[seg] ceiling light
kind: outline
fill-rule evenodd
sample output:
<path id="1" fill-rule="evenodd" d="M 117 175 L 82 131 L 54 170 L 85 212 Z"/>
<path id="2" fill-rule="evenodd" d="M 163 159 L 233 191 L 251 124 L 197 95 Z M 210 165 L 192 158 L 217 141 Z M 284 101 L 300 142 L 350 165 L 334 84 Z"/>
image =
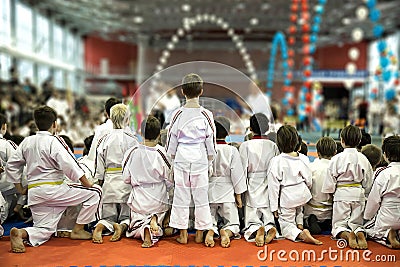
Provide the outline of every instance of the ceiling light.
<path id="1" fill-rule="evenodd" d="M 254 26 L 257 25 L 258 25 L 259 21 L 258 18 L 251 18 L 250 20 L 250 24 Z"/>
<path id="2" fill-rule="evenodd" d="M 139 24 L 143 23 L 144 19 L 142 18 L 144 17 L 138 16 L 133 18 L 133 22 Z"/>
<path id="3" fill-rule="evenodd" d="M 189 12 L 191 10 L 191 6 L 188 4 L 184 4 L 181 6 L 182 10 L 182 11 L 187 12 Z"/>

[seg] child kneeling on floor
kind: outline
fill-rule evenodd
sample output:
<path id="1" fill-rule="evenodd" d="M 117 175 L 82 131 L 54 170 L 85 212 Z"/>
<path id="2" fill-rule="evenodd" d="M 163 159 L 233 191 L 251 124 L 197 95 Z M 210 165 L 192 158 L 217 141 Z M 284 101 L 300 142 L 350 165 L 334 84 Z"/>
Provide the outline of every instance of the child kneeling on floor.
<path id="1" fill-rule="evenodd" d="M 123 162 L 123 177 L 126 183 L 132 186 L 128 201 L 128 205 L 130 208 L 130 217 L 126 234 L 127 237 L 139 238 L 143 240 L 142 247 L 147 248 L 152 246 L 164 234 L 161 226 L 165 215 L 168 210 L 168 196 L 167 185 L 172 187 L 172 182 L 168 181 L 171 165 L 166 156 L 165 149 L 157 143 L 160 135 L 160 123 L 158 119 L 150 115 L 141 125 L 141 132 L 145 142 L 136 146 L 128 150 L 125 154 Z"/>

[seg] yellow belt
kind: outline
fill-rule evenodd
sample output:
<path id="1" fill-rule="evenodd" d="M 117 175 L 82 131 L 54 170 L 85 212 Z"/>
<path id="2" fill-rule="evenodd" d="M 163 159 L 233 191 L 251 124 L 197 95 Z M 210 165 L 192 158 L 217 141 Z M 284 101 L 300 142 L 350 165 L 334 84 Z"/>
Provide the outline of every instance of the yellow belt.
<path id="1" fill-rule="evenodd" d="M 351 183 L 347 184 L 338 184 L 337 186 L 338 188 L 343 187 L 356 187 L 361 186 L 361 183 Z"/>
<path id="2" fill-rule="evenodd" d="M 30 189 L 38 186 L 45 185 L 59 185 L 63 184 L 63 181 L 51 181 L 47 182 L 41 182 L 28 185 L 28 189 Z"/>
<path id="3" fill-rule="evenodd" d="M 122 167 L 115 167 L 113 168 L 108 168 L 107 167 L 106 172 L 117 171 L 122 171 Z"/>
<path id="4" fill-rule="evenodd" d="M 332 206 L 324 205 L 315 205 L 308 203 L 306 204 L 314 208 L 323 209 L 328 208 L 332 208 Z"/>

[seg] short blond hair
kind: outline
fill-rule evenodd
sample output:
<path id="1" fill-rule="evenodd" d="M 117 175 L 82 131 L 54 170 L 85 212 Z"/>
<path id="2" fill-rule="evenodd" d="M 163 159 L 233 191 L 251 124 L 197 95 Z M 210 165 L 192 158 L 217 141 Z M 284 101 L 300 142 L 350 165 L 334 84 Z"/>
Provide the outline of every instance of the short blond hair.
<path id="1" fill-rule="evenodd" d="M 125 127 L 128 121 L 129 113 L 128 107 L 124 104 L 117 104 L 113 106 L 112 106 L 110 110 L 110 118 L 112 122 L 115 129 L 121 129 Z"/>

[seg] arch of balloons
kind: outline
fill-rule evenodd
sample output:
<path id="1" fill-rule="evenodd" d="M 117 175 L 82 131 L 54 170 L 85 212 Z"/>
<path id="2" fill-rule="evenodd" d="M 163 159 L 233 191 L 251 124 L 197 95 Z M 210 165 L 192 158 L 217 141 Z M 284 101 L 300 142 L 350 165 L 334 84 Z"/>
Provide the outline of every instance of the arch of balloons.
<path id="1" fill-rule="evenodd" d="M 157 79 L 161 77 L 156 73 L 164 69 L 170 56 L 171 52 L 175 49 L 175 45 L 179 42 L 180 38 L 184 37 L 190 32 L 192 28 L 201 23 L 210 23 L 214 24 L 218 26 L 222 29 L 226 31 L 227 35 L 231 37 L 232 41 L 240 54 L 241 55 L 249 75 L 252 80 L 257 80 L 257 74 L 253 63 L 240 35 L 236 33 L 229 23 L 222 18 L 217 16 L 213 14 L 199 14 L 193 17 L 187 17 L 183 19 L 182 28 L 178 28 L 175 34 L 171 36 L 170 40 L 167 44 L 165 49 L 162 52 L 159 58 L 159 62 L 156 68 L 154 75 L 156 79 L 153 81 L 154 85 L 158 83 Z"/>

